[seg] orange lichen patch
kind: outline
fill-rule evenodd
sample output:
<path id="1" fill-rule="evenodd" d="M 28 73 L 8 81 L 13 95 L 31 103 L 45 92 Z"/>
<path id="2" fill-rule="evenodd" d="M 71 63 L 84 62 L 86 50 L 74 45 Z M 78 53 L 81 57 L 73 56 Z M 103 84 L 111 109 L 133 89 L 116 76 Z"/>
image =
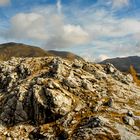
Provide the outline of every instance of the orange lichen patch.
<path id="1" fill-rule="evenodd" d="M 121 100 L 116 100 L 115 102 L 118 104 L 124 104 L 128 102 L 129 101 Z"/>
<path id="2" fill-rule="evenodd" d="M 136 119 L 138 120 L 135 120 L 135 124 L 140 130 L 140 120 Z M 139 133 L 140 133 L 140 132 L 139 131 Z"/>
<path id="3" fill-rule="evenodd" d="M 134 115 L 136 116 L 140 116 L 140 112 L 136 112 L 135 110 Z"/>
<path id="4" fill-rule="evenodd" d="M 112 137 L 112 135 L 108 133 L 106 134 L 101 134 L 95 135 L 95 139 L 98 140 L 120 140 L 121 139 L 118 133 L 118 135 L 113 135 Z M 92 140 L 91 138 L 90 140 Z"/>
<path id="5" fill-rule="evenodd" d="M 124 113 L 122 114 L 121 114 L 114 112 L 109 112 L 109 113 L 111 117 L 112 118 L 117 117 L 121 117 L 125 115 Z"/>
<path id="6" fill-rule="evenodd" d="M 128 104 L 132 106 L 134 106 L 136 101 L 134 100 L 136 99 L 131 98 L 127 101 L 127 105 Z"/>
<path id="7" fill-rule="evenodd" d="M 113 82 L 109 81 L 106 81 L 107 85 L 107 92 L 109 96 L 110 94 L 110 96 L 114 94 L 116 91 L 116 89 L 114 89 L 114 85 L 115 86 Z"/>
<path id="8" fill-rule="evenodd" d="M 109 118 L 111 122 L 117 122 L 122 123 L 122 118 L 125 114 L 124 113 L 120 114 L 116 112 L 111 111 L 107 112 L 106 112 L 105 116 L 106 114 L 107 118 Z"/>
<path id="9" fill-rule="evenodd" d="M 6 136 L 0 134 L 0 139 L 3 140 L 7 140 Z"/>
<path id="10" fill-rule="evenodd" d="M 95 115 L 97 113 L 92 113 L 91 111 L 87 109 L 88 110 L 83 111 L 85 112 L 81 111 L 77 114 L 74 116 L 73 115 L 73 120 L 79 121 L 83 118 L 85 117 L 89 117 Z"/>

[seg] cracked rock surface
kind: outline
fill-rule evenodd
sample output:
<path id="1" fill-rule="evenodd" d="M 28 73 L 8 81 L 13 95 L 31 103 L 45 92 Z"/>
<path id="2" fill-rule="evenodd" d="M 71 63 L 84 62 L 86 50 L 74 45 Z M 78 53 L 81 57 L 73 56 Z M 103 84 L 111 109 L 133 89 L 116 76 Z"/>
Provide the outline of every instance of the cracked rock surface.
<path id="1" fill-rule="evenodd" d="M 110 140 L 133 140 L 140 140 L 140 89 L 133 81 L 131 75 L 122 73 L 119 71 L 111 64 L 103 65 L 95 64 L 84 61 L 77 60 L 73 61 L 66 60 L 58 57 L 42 57 L 38 58 L 13 58 L 8 61 L 1 61 L 0 64 L 0 139 L 21 140 L 32 140 L 36 139 L 47 140 Z"/>

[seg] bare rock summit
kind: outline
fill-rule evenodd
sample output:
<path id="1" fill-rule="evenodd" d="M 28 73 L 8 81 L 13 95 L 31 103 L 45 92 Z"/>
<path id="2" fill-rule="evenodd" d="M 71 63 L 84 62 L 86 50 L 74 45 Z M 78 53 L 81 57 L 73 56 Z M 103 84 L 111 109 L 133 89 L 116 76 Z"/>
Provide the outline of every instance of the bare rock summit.
<path id="1" fill-rule="evenodd" d="M 140 140 L 140 89 L 133 81 L 131 75 L 122 73 L 111 64 L 103 65 L 90 63 L 83 60 L 78 60 L 72 61 L 53 56 L 51 57 L 25 58 L 14 58 L 14 57 L 7 61 L 1 61 L 0 64 L 0 140 L 10 139 L 11 140 L 84 140 Z"/>

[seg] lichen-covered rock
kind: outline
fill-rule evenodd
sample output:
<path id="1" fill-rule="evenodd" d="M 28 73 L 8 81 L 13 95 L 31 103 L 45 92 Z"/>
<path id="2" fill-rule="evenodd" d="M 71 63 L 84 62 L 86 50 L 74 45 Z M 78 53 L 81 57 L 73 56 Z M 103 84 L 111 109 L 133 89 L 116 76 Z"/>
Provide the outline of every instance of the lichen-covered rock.
<path id="1" fill-rule="evenodd" d="M 102 140 L 106 139 L 110 140 L 115 139 L 113 140 L 117 139 L 121 139 L 120 138 L 118 131 L 114 128 L 111 129 L 109 126 L 109 124 L 105 121 L 103 121 L 105 120 L 100 118 L 102 117 L 97 117 L 89 116 L 91 117 L 87 117 L 81 120 L 81 122 L 77 125 L 76 129 L 75 129 L 71 139 L 74 140 L 78 139 L 80 140 L 95 139 L 99 140 L 102 139 Z"/>
<path id="2" fill-rule="evenodd" d="M 67 139 L 70 140 L 86 140 L 90 139 L 101 140 L 117 140 L 129 140 L 129 138 L 136 140 L 140 139 L 140 112 L 139 114 L 140 106 L 140 88 L 135 85 L 132 78 L 129 74 L 120 73 L 112 64 L 103 65 L 95 64 L 84 61 L 77 60 L 73 61 L 65 60 L 58 57 L 44 57 L 40 58 L 13 58 L 8 61 L 1 61 L 0 64 L 0 139 L 14 139 L 19 140 L 23 139 L 28 140 L 32 139 L 63 140 Z"/>

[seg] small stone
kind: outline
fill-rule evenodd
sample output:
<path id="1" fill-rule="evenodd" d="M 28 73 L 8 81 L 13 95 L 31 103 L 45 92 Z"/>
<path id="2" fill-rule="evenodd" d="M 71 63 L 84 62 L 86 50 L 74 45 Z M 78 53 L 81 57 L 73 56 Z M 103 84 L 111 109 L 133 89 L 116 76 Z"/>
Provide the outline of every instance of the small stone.
<path id="1" fill-rule="evenodd" d="M 6 140 L 14 140 L 10 137 L 7 137 Z"/>
<path id="2" fill-rule="evenodd" d="M 6 136 L 8 133 L 6 130 L 3 134 Z"/>
<path id="3" fill-rule="evenodd" d="M 135 122 L 134 121 L 131 117 L 127 116 L 124 116 L 123 119 L 124 123 L 130 125 L 130 126 L 134 126 Z"/>
<path id="4" fill-rule="evenodd" d="M 45 137 L 41 134 L 40 133 L 40 128 L 35 128 L 29 135 L 30 140 L 31 138 L 36 139 L 44 139 Z"/>
<path id="5" fill-rule="evenodd" d="M 128 110 L 127 115 L 131 117 L 135 116 L 134 115 L 132 111 L 130 110 Z"/>
<path id="6" fill-rule="evenodd" d="M 114 73 L 116 68 L 111 64 L 109 62 L 106 66 L 106 69 L 107 73 Z"/>
<path id="7" fill-rule="evenodd" d="M 41 78 L 38 78 L 36 82 L 38 85 L 42 85 L 43 84 L 43 80 L 45 79 Z"/>
<path id="8" fill-rule="evenodd" d="M 140 130 L 137 126 L 133 126 L 133 129 L 137 131 L 139 131 Z"/>
<path id="9" fill-rule="evenodd" d="M 66 78 L 68 79 L 64 79 L 64 81 L 63 81 L 65 85 L 66 85 L 71 88 L 75 88 L 79 86 L 77 82 L 76 83 L 75 79 L 71 78 Z"/>
<path id="10" fill-rule="evenodd" d="M 79 61 L 76 59 L 73 64 L 73 67 L 78 68 L 82 68 L 83 64 Z"/>
<path id="11" fill-rule="evenodd" d="M 93 103 L 91 101 L 89 104 L 90 109 L 91 108 L 93 107 Z"/>
<path id="12" fill-rule="evenodd" d="M 112 107 L 113 105 L 113 99 L 111 98 L 106 102 L 104 104 L 105 106 Z"/>
<path id="13" fill-rule="evenodd" d="M 81 104 L 79 102 L 75 108 L 76 113 L 77 112 L 81 110 L 81 109 L 85 107 L 85 104 Z"/>
<path id="14" fill-rule="evenodd" d="M 50 79 L 49 81 L 48 79 L 46 87 L 47 86 L 49 88 L 53 89 L 54 87 L 53 83 Z"/>
<path id="15" fill-rule="evenodd" d="M 81 124 L 80 127 L 83 128 L 85 127 L 88 128 L 101 127 L 102 125 L 102 121 L 98 118 L 100 117 L 87 117 L 83 119 Z"/>
<path id="16" fill-rule="evenodd" d="M 71 121 L 71 124 L 76 124 L 77 122 L 78 121 L 75 120 Z"/>
<path id="17" fill-rule="evenodd" d="M 10 137 L 10 132 L 9 134 L 6 130 L 6 132 L 4 132 L 4 135 L 8 137 Z"/>
<path id="18" fill-rule="evenodd" d="M 84 79 L 82 82 L 82 85 L 84 89 L 89 90 L 91 91 L 93 88 L 92 84 L 87 80 Z"/>
<path id="19" fill-rule="evenodd" d="M 67 132 L 63 130 L 64 131 L 61 131 L 58 137 L 58 140 L 66 140 L 69 136 Z"/>

